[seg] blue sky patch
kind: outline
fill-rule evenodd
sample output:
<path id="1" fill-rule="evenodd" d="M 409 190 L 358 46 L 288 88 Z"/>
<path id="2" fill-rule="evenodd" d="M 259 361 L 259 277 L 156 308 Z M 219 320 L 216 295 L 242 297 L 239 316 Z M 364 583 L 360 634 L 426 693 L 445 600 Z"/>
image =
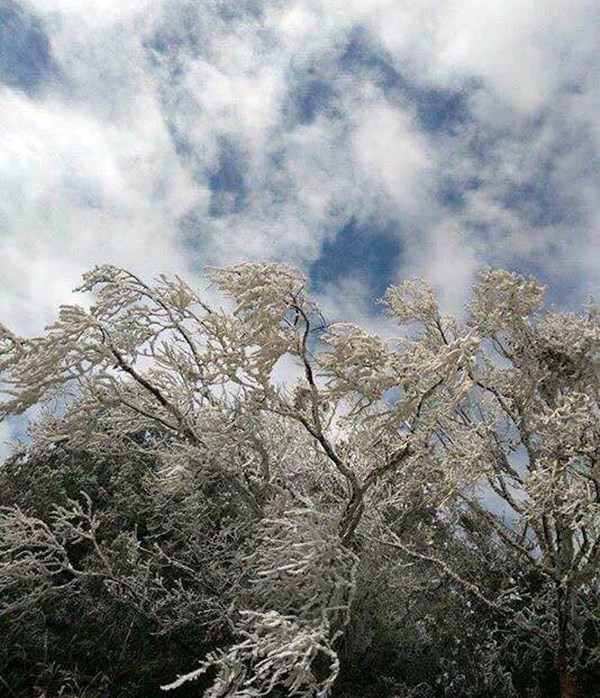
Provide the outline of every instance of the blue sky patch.
<path id="1" fill-rule="evenodd" d="M 214 263 L 214 260 L 209 256 L 210 240 L 207 234 L 205 221 L 200 213 L 196 209 L 191 209 L 177 220 L 178 237 L 181 247 L 185 250 L 186 264 L 191 269 L 197 269 Z"/>
<path id="2" fill-rule="evenodd" d="M 0 81 L 10 87 L 19 89 L 30 95 L 37 93 L 44 83 L 58 73 L 52 55 L 50 42 L 41 21 L 31 15 L 21 6 L 12 0 L 0 0 Z"/>
<path id="3" fill-rule="evenodd" d="M 246 183 L 244 169 L 244 156 L 242 151 L 231 139 L 221 138 L 217 167 L 209 174 L 208 181 L 211 192 L 211 199 L 209 212 L 211 216 L 221 216 L 239 212 L 244 207 L 247 196 Z"/>
<path id="4" fill-rule="evenodd" d="M 313 286 L 318 290 L 336 281 L 346 278 L 358 278 L 368 288 L 370 305 L 375 308 L 375 300 L 383 295 L 388 286 L 397 280 L 397 271 L 402 257 L 402 245 L 395 226 L 382 226 L 372 222 L 359 223 L 353 217 L 334 237 L 323 244 L 320 257 L 309 267 L 309 275 Z"/>
<path id="5" fill-rule="evenodd" d="M 423 129 L 428 132 L 433 133 L 440 131 L 452 131 L 469 120 L 468 100 L 471 93 L 479 84 L 475 81 L 470 81 L 460 90 L 447 90 L 423 85 L 399 71 L 381 48 L 375 45 L 364 31 L 358 29 L 351 33 L 347 46 L 339 61 L 340 68 L 349 74 L 366 73 L 382 90 L 391 103 L 408 102 L 412 107 Z"/>
<path id="6" fill-rule="evenodd" d="M 332 102 L 336 94 L 334 86 L 330 81 L 309 75 L 295 76 L 295 84 L 290 93 L 286 110 L 293 121 L 300 124 L 307 124 L 312 123 L 320 113 L 329 113 L 332 117 Z"/>
<path id="7" fill-rule="evenodd" d="M 217 6 L 217 13 L 224 21 L 232 21 L 249 18 L 257 19 L 261 17 L 263 13 L 263 3 L 259 0 L 223 0 Z"/>

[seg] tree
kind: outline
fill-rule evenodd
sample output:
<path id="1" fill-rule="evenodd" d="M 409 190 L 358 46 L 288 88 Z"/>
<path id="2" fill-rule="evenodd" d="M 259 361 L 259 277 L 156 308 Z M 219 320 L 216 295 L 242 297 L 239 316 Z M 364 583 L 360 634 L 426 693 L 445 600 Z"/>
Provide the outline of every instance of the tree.
<path id="1" fill-rule="evenodd" d="M 416 341 L 403 355 L 431 362 L 404 365 L 406 380 L 426 383 L 417 394 L 432 391 L 421 414 L 424 430 L 419 459 L 423 482 L 433 482 L 446 501 L 443 512 L 454 519 L 483 562 L 490 560 L 489 539 L 492 535 L 500 551 L 520 564 L 519 573 L 503 579 L 501 575 L 487 581 L 466 577 L 438 556 L 416 551 L 393 534 L 388 542 L 411 556 L 428 561 L 454 578 L 469 592 L 554 653 L 563 697 L 578 695 L 576 668 L 592 658 L 586 633 L 598 633 L 594 622 L 598 593 L 600 475 L 597 462 L 598 428 L 598 321 L 592 310 L 587 315 L 536 313 L 542 308 L 544 289 L 532 279 L 526 280 L 514 274 L 485 270 L 475 288 L 468 316 L 462 325 L 441 317 L 427 288 L 406 284 L 387 293 L 390 311 L 403 320 L 418 322 L 422 330 Z M 402 401 L 389 412 L 403 408 Z"/>
<path id="2" fill-rule="evenodd" d="M 406 573 L 406 563 L 415 563 L 420 579 L 434 574 L 501 627 L 554 657 L 563 697 L 579 695 L 578 674 L 594 663 L 599 520 L 597 348 L 597 316 L 543 312 L 543 288 L 533 280 L 491 269 L 482 271 L 464 321 L 441 316 L 432 289 L 424 282 L 407 282 L 389 290 L 384 304 L 404 328 L 404 340 L 386 341 L 353 325 L 328 325 L 306 291 L 306 279 L 291 266 L 261 263 L 207 270 L 212 283 L 232 302 L 231 310 L 213 309 L 179 277 L 148 284 L 129 272 L 104 265 L 85 275 L 82 290 L 97 294 L 90 310 L 68 305 L 42 338 L 24 339 L 3 328 L 0 337 L 0 370 L 6 398 L 0 407 L 0 418 L 22 413 L 33 405 L 59 405 L 34 432 L 34 447 L 46 458 L 56 450 L 85 451 L 128 463 L 135 452 L 153 466 L 145 496 L 158 536 L 151 547 L 136 525 L 126 533 L 96 519 L 98 493 L 82 487 L 43 511 L 25 510 L 9 500 L 0 517 L 0 611 L 6 618 L 93 580 L 153 622 L 156 633 L 210 608 L 205 620 L 228 638 L 227 647 L 210 651 L 199 668 L 165 686 L 174 689 L 206 673 L 213 677 L 205 696 L 262 696 L 284 688 L 287 695 L 330 695 L 339 673 L 341 640 L 355 629 L 361 585 L 377 578 L 373 560 L 390 555 L 389 574 Z M 300 378 L 284 387 L 273 380 L 273 369 L 284 356 L 295 360 Z M 167 513 L 155 503 L 174 502 Z"/>

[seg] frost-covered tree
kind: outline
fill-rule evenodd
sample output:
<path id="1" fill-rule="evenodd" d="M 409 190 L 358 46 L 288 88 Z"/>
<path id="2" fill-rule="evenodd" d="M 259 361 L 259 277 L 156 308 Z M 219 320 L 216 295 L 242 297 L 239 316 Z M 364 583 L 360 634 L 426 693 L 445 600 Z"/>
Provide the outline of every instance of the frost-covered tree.
<path id="1" fill-rule="evenodd" d="M 483 271 L 464 321 L 441 316 L 432 289 L 424 282 L 408 282 L 389 289 L 384 302 L 403 327 L 401 339 L 389 341 L 349 324 L 328 325 L 307 293 L 305 278 L 291 266 L 260 263 L 208 270 L 209 279 L 228 300 L 227 308 L 211 307 L 183 280 L 161 277 L 152 285 L 123 270 L 103 265 L 86 275 L 81 290 L 95 294 L 92 308 L 62 307 L 58 321 L 40 337 L 26 340 L 3 328 L 0 337 L 1 419 L 40 406 L 47 414 L 11 465 L 26 474 L 34 450 L 47 465 L 59 453 L 83 453 L 128 467 L 137 456 L 149 467 L 143 479 L 144 530 L 137 520 L 119 523 L 102 511 L 102 492 L 88 482 L 41 507 L 7 499 L 0 515 L 0 616 L 8 619 L 94 584 L 150 621 L 154 632 L 167 633 L 196 616 L 227 640 L 207 653 L 198 668 L 164 685 L 173 691 L 204 674 L 212 678 L 205 696 L 228 698 L 272 695 L 327 696 L 333 691 L 340 668 L 339 649 L 363 601 L 356 596 L 379 577 L 376 560 L 383 560 L 390 575 L 406 575 L 405 589 L 428 573 L 461 592 L 465 608 L 474 605 L 540 651 L 554 654 L 563 697 L 578 695 L 578 671 L 595 662 L 599 515 L 597 348 L 597 316 L 543 312 L 543 287 L 512 273 Z M 280 361 L 294 362 L 299 378 L 284 386 L 273 378 Z"/>
<path id="2" fill-rule="evenodd" d="M 323 449 L 333 450 L 326 433 L 334 416 L 320 410 L 309 355 L 309 335 L 322 322 L 315 307 L 303 294 L 304 279 L 293 269 L 269 265 L 241 265 L 235 269 L 211 271 L 214 283 L 235 300 L 234 311 L 212 310 L 182 281 L 162 279 L 151 287 L 126 271 L 104 266 L 87 275 L 82 290 L 97 290 L 96 304 L 88 311 L 76 306 L 62 307 L 59 319 L 42 338 L 27 340 L 3 329 L 1 371 L 6 398 L 0 409 L 3 416 L 20 413 L 32 406 L 65 406 L 44 420 L 34 435 L 35 447 L 44 454 L 65 448 L 106 455 L 140 453 L 155 464 L 151 477 L 156 499 L 177 498 L 195 544 L 172 550 L 162 539 L 129 531 L 116 552 L 88 491 L 76 493 L 51 508 L 45 519 L 8 503 L 0 517 L 2 614 L 7 617 L 38 606 L 44 600 L 77 591 L 85 583 L 97 579 L 118 598 L 126 598 L 161 628 L 172 615 L 197 614 L 201 608 L 210 621 L 230 627 L 233 635 L 244 639 L 251 630 L 256 634 L 256 650 L 248 653 L 246 640 L 231 645 L 224 655 L 212 653 L 207 660 L 219 670 L 213 695 L 258 691 L 259 695 L 280 683 L 296 693 L 327 692 L 339 670 L 332 644 L 347 619 L 355 560 L 351 551 L 342 550 L 337 521 L 350 504 L 345 481 L 353 475 L 339 458 L 330 459 Z M 274 365 L 285 353 L 297 357 L 306 373 L 306 384 L 288 392 L 269 379 Z M 285 665 L 267 656 L 260 672 L 251 669 L 262 646 L 270 655 L 278 626 L 289 642 Z M 282 574 L 281 594 L 264 593 L 267 576 Z M 298 547 L 297 568 L 290 566 L 283 543 Z M 270 525 L 283 542 L 269 547 L 263 533 Z M 303 579 L 294 597 L 286 587 L 301 574 Z M 122 546 L 129 566 L 119 565 Z M 21 465 L 25 469 L 31 453 L 26 450 Z M 320 561 L 311 550 L 323 549 Z M 261 639 L 269 628 L 274 638 Z M 172 512 L 175 523 L 182 511 Z"/>
<path id="3" fill-rule="evenodd" d="M 410 476 L 403 481 L 413 487 L 417 480 L 437 504 L 439 515 L 451 522 L 475 552 L 480 571 L 463 569 L 443 550 L 427 549 L 402 539 L 386 524 L 388 544 L 448 575 L 474 598 L 555 655 L 562 696 L 578 696 L 577 667 L 597 661 L 598 563 L 600 559 L 600 502 L 598 380 L 599 326 L 593 310 L 584 315 L 541 313 L 545 290 L 534 280 L 501 271 L 484 270 L 475 287 L 466 319 L 461 323 L 440 315 L 431 290 L 426 284 L 405 283 L 388 291 L 386 301 L 391 314 L 417 328 L 413 338 L 387 356 L 395 386 L 400 383 L 403 395 L 384 411 L 385 418 L 413 432 L 408 438 L 414 456 L 409 460 Z M 503 575 L 501 569 L 490 578 L 489 569 L 499 554 L 510 572 Z M 401 490 L 394 486 L 391 499 L 402 497 Z M 415 414 L 419 414 L 415 429 L 410 426 Z"/>

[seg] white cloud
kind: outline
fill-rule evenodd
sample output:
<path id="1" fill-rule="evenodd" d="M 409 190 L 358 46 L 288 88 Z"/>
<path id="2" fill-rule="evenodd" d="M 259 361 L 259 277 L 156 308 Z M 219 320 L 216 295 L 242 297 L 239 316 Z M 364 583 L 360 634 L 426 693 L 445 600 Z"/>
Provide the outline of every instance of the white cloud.
<path id="1" fill-rule="evenodd" d="M 7 422 L 0 422 L 0 468 L 2 463 L 11 452 L 12 432 L 11 428 Z"/>
<path id="2" fill-rule="evenodd" d="M 372 333 L 390 340 L 399 337 L 399 329 L 395 320 L 386 316 L 382 305 L 381 311 L 375 314 L 369 302 L 377 299 L 370 298 L 370 292 L 366 283 L 361 279 L 350 274 L 327 285 L 316 295 L 316 299 L 322 312 L 328 323 L 351 323 L 359 326 Z"/>
<path id="3" fill-rule="evenodd" d="M 423 212 L 423 207 L 427 199 L 431 200 L 434 188 L 435 154 L 429 146 L 425 135 L 417 130 L 406 112 L 378 100 L 374 100 L 365 105 L 357 107 L 352 118 L 356 125 L 353 137 L 353 145 L 357 162 L 377 190 L 384 190 L 398 209 L 399 215 L 413 217 Z"/>
<path id="4" fill-rule="evenodd" d="M 493 96 L 525 116 L 543 107 L 561 85 L 566 73 L 580 68 L 581 53 L 575 45 L 581 41 L 590 43 L 594 37 L 593 20 L 597 9 L 593 0 L 576 0 L 567 6 L 559 0 L 489 0 L 483 3 L 478 0 L 418 0 L 399 2 L 392 0 L 380 0 L 370 4 L 366 19 L 375 33 L 400 66 L 430 82 L 452 87 L 469 78 L 481 79 Z M 592 49 L 589 44 L 583 54 Z"/>
<path id="5" fill-rule="evenodd" d="M 102 0 L 91 7 L 89 0 L 25 0 L 25 5 L 35 12 L 55 20 L 60 24 L 74 20 L 83 22 L 86 26 L 100 30 L 116 23 L 125 21 L 134 17 L 139 17 L 160 6 L 160 2 L 156 0 L 129 0 L 125 3 L 120 0 Z"/>
<path id="6" fill-rule="evenodd" d="M 0 308 L 3 319 L 13 325 L 26 328 L 48 319 L 59 300 L 65 300 L 70 288 L 78 282 L 80 274 L 95 263 L 110 262 L 127 265 L 149 274 L 161 268 L 174 270 L 180 267 L 181 260 L 174 246 L 174 220 L 202 194 L 190 181 L 174 156 L 160 120 L 149 104 L 143 104 L 126 127 L 102 120 L 50 98 L 38 104 L 16 93 L 3 90 L 0 94 L 0 127 L 4 135 L 0 156 L 0 177 L 4 184 L 0 197 L 0 216 L 5 229 L 0 241 L 0 254 L 6 291 L 0 298 Z"/>
<path id="7" fill-rule="evenodd" d="M 452 221 L 441 221 L 439 226 L 431 229 L 429 239 L 426 244 L 426 253 L 421 255 L 412 268 L 412 275 L 426 278 L 434 285 L 442 312 L 458 316 L 462 315 L 469 296 L 470 287 L 477 269 L 481 263 L 473 244 L 456 223 Z"/>
<path id="8" fill-rule="evenodd" d="M 193 271 L 204 261 L 226 263 L 244 258 L 284 258 L 305 265 L 318 257 L 324 244 L 351 215 L 360 221 L 396 222 L 405 252 L 398 274 L 432 277 L 449 308 L 459 307 L 476 264 L 483 262 L 530 265 L 563 283 L 569 277 L 572 294 L 588 291 L 599 265 L 591 234 L 600 218 L 593 163 L 600 144 L 597 116 L 599 91 L 591 77 L 595 67 L 592 0 L 575 0 L 567 7 L 557 0 L 370 0 L 264 0 L 261 14 L 244 13 L 242 6 L 219 1 L 104 0 L 93 5 L 83 0 L 30 0 L 26 5 L 43 19 L 62 78 L 36 102 L 4 88 L 0 93 L 0 209 L 1 319 L 27 332 L 48 320 L 87 267 L 104 260 L 132 267 L 146 275 L 173 270 Z M 389 61 L 415 91 L 444 90 L 462 94 L 467 119 L 448 132 L 426 133 L 413 97 L 400 86 L 386 93 L 373 56 L 358 56 L 359 71 L 340 64 L 351 30 L 362 26 L 378 61 Z M 209 175 L 216 170 L 223 137 L 240 152 L 240 176 L 245 180 L 245 202 L 239 210 L 210 215 Z M 290 117 L 290 91 L 311 69 L 310 78 L 330 83 L 332 103 L 307 124 Z M 193 207 L 198 221 L 198 251 L 183 246 L 177 220 Z M 449 177 L 463 204 L 452 207 L 439 200 L 438 186 Z M 541 220 L 539 207 L 550 206 L 571 213 L 555 220 Z M 168 127 L 177 128 L 183 150 L 177 155 Z M 552 195 L 549 204 L 534 198 L 544 184 Z M 341 283 L 328 291 L 339 299 L 351 291 Z M 354 297 L 367 289 L 352 287 Z"/>

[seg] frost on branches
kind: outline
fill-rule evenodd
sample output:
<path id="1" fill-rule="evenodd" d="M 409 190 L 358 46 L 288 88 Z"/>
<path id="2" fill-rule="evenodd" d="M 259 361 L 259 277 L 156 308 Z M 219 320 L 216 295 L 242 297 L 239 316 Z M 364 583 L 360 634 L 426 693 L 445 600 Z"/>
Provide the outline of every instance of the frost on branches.
<path id="1" fill-rule="evenodd" d="M 66 305 L 42 337 L 27 339 L 0 328 L 1 419 L 38 407 L 44 417 L 31 427 L 31 443 L 19 447 L 4 467 L 14 481 L 35 484 L 35 476 L 57 483 L 65 470 L 82 461 L 76 488 L 53 498 L 30 499 L 15 490 L 0 511 L 0 618 L 14 619 L 101 585 L 108 595 L 146 618 L 155 634 L 169 635 L 196 618 L 205 638 L 221 635 L 228 641 L 163 688 L 175 689 L 194 679 L 209 680 L 204 696 L 226 698 L 275 695 L 326 696 L 334 691 L 340 668 L 340 649 L 352 631 L 358 585 L 377 583 L 376 559 L 410 577 L 410 565 L 440 579 L 542 652 L 553 653 L 562 696 L 579 696 L 579 673 L 596 661 L 600 480 L 598 469 L 598 319 L 593 310 L 581 315 L 544 312 L 544 289 L 536 281 L 503 271 L 481 271 L 464 321 L 441 315 L 431 286 L 421 280 L 389 288 L 383 304 L 404 329 L 401 340 L 388 341 L 351 324 L 328 325 L 307 291 L 307 280 L 292 266 L 261 263 L 207 270 L 209 278 L 228 301 L 228 309 L 211 307 L 182 279 L 161 277 L 150 285 L 128 271 L 104 265 L 87 273 L 79 290 L 95 294 L 91 309 Z M 97 485 L 107 468 L 122 486 L 137 486 L 136 515 L 118 517 L 104 504 L 119 491 Z M 301 378 L 285 387 L 273 379 L 273 370 L 282 358 L 295 361 Z"/>

